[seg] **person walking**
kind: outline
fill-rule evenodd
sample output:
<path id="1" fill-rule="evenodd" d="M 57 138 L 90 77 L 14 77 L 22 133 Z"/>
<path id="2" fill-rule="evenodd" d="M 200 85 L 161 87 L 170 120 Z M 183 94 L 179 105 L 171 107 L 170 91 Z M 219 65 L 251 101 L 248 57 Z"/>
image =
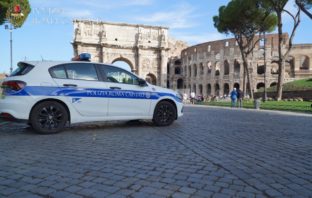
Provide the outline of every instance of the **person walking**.
<path id="1" fill-rule="evenodd" d="M 243 95 L 242 91 L 238 88 L 237 93 L 237 104 L 238 108 L 242 108 L 242 105 Z"/>
<path id="2" fill-rule="evenodd" d="M 233 88 L 232 92 L 231 90 L 231 106 L 232 108 L 236 106 L 237 97 L 237 93 L 236 88 Z"/>
<path id="3" fill-rule="evenodd" d="M 190 96 L 191 94 L 191 103 L 194 104 L 195 103 L 195 99 L 196 95 L 194 91 L 192 92 L 191 92 Z"/>

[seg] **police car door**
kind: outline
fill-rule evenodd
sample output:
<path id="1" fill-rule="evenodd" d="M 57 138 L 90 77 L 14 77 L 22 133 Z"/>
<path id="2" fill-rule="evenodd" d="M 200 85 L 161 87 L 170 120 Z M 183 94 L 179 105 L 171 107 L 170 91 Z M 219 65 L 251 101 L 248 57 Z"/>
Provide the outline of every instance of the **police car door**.
<path id="1" fill-rule="evenodd" d="M 56 66 L 51 68 L 50 72 L 55 82 L 57 83 L 61 90 L 61 95 L 66 97 L 69 103 L 71 103 L 76 111 L 78 111 L 80 115 L 85 116 L 92 117 L 107 116 L 108 111 L 107 110 L 108 100 L 103 93 L 107 89 L 106 84 L 102 81 L 101 76 L 97 70 L 94 64 L 90 63 L 78 62 L 69 63 Z"/>
<path id="2" fill-rule="evenodd" d="M 139 86 L 138 80 L 139 78 L 127 71 L 123 69 L 113 66 L 101 65 L 100 67 L 109 89 L 108 98 L 109 96 L 108 112 L 108 116 L 127 117 L 143 117 L 149 115 L 149 113 L 151 102 L 151 94 L 149 86 Z"/>

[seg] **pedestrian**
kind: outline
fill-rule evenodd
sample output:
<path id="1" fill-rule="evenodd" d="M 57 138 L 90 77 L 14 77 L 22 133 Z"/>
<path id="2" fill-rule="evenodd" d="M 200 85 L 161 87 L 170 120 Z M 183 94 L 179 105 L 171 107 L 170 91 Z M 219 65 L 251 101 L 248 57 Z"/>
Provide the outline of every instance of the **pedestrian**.
<path id="1" fill-rule="evenodd" d="M 237 104 L 238 108 L 242 108 L 242 105 L 243 95 L 242 91 L 238 88 L 237 93 Z"/>
<path id="2" fill-rule="evenodd" d="M 191 103 L 194 104 L 195 102 L 195 98 L 196 96 L 194 91 L 192 92 L 191 93 Z"/>
<path id="3" fill-rule="evenodd" d="M 236 105 L 237 97 L 237 93 L 236 88 L 233 88 L 232 92 L 231 93 L 231 107 L 235 107 Z"/>
<path id="4" fill-rule="evenodd" d="M 183 97 L 183 101 L 186 103 L 188 99 L 188 97 L 187 93 L 184 92 Z"/>

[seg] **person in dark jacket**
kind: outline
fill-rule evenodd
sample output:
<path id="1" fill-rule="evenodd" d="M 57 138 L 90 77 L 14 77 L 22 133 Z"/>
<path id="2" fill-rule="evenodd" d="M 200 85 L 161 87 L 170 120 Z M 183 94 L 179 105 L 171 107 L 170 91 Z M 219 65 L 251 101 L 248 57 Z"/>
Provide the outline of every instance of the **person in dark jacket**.
<path id="1" fill-rule="evenodd" d="M 242 108 L 242 104 L 243 94 L 241 90 L 239 88 L 237 91 L 237 104 L 238 108 Z"/>
<path id="2" fill-rule="evenodd" d="M 234 89 L 232 90 L 230 96 L 231 94 L 231 107 L 235 107 L 236 105 L 237 97 L 237 93 L 236 88 L 232 88 Z"/>

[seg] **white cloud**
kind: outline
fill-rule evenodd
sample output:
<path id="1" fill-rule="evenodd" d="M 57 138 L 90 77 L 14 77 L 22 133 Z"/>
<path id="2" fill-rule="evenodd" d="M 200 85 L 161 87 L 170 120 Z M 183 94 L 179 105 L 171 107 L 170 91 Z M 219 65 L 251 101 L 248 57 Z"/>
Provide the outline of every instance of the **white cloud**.
<path id="1" fill-rule="evenodd" d="M 200 16 L 195 13 L 196 10 L 191 5 L 187 4 L 183 4 L 176 6 L 165 11 L 156 12 L 152 14 L 144 16 L 135 17 L 134 20 L 144 23 L 156 24 L 159 25 L 166 26 L 172 29 L 181 29 L 194 27 L 199 25 L 197 21 L 195 20 L 198 16 Z"/>

